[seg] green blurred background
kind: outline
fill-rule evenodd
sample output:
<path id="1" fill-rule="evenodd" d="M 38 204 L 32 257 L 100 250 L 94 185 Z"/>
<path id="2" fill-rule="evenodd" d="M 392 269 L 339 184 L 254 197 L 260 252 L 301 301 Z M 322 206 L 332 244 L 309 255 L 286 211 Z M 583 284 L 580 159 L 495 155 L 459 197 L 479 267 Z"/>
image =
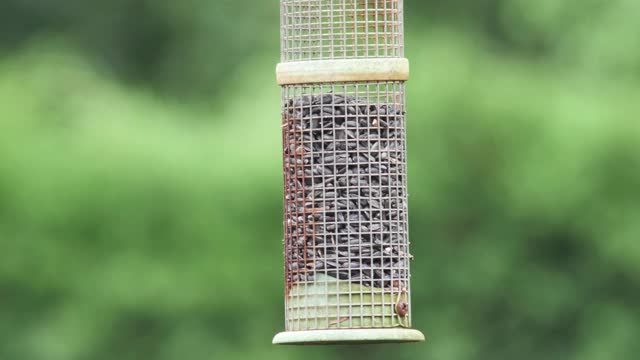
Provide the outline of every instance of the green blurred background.
<path id="1" fill-rule="evenodd" d="M 414 325 L 425 332 L 429 342 L 420 345 L 292 348 L 271 346 L 271 337 L 283 328 L 280 97 L 273 70 L 279 59 L 279 8 L 277 0 L 0 0 L 0 360 L 189 359 L 477 359 L 568 360 L 633 359 L 640 353 L 640 51 L 640 2 L 633 0 L 405 0 L 407 56 L 412 61 L 412 78 L 408 85 L 409 168 Z"/>

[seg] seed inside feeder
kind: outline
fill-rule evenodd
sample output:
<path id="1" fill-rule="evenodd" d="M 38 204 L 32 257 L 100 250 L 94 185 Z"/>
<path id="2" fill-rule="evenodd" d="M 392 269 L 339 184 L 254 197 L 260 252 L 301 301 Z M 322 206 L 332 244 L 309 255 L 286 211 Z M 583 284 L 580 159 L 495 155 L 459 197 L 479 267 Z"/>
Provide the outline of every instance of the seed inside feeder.
<path id="1" fill-rule="evenodd" d="M 287 283 L 312 282 L 316 272 L 369 287 L 384 288 L 393 286 L 408 278 L 407 219 L 406 211 L 404 113 L 401 107 L 389 102 L 368 103 L 353 96 L 333 94 L 299 96 L 288 100 L 283 106 L 284 155 L 286 198 Z"/>

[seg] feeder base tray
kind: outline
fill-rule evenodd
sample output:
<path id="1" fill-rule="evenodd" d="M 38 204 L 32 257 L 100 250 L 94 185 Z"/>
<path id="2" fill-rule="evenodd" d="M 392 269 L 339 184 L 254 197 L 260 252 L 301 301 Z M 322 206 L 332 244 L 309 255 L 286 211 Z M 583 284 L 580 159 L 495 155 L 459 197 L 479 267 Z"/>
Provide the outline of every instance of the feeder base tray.
<path id="1" fill-rule="evenodd" d="M 273 344 L 280 345 L 325 345 L 338 344 L 397 343 L 420 342 L 425 340 L 424 335 L 419 331 L 414 329 L 394 328 L 388 329 L 347 329 L 294 331 L 282 332 L 276 335 L 273 340 Z"/>

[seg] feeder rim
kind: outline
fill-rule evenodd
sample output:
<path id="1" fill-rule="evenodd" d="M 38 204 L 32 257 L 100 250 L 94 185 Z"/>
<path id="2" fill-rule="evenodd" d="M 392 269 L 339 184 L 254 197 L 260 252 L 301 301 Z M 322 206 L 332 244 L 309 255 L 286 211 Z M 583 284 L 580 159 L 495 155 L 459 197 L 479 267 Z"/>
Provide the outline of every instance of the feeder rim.
<path id="1" fill-rule="evenodd" d="M 277 80 L 279 85 L 288 85 L 322 83 L 350 82 L 371 81 L 407 81 L 409 78 L 409 61 L 405 58 L 400 57 L 396 58 L 379 58 L 345 59 L 315 60 L 306 61 L 284 62 L 278 64 L 276 70 Z"/>
<path id="2" fill-rule="evenodd" d="M 385 329 L 377 328 L 366 329 L 362 328 L 360 329 L 343 329 L 321 330 L 287 331 L 278 333 L 273 339 L 273 345 L 320 345 L 343 344 L 363 344 L 386 343 L 403 343 L 420 342 L 425 341 L 425 337 L 419 330 L 404 328 L 389 328 Z"/>

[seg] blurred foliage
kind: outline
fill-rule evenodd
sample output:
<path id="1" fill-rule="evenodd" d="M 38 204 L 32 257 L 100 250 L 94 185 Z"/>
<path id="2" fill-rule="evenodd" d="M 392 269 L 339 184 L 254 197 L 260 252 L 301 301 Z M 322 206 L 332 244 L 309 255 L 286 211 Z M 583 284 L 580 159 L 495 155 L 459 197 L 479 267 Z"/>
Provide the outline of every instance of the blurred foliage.
<path id="1" fill-rule="evenodd" d="M 97 64 L 111 68 L 122 78 L 137 83 L 147 83 L 164 92 L 177 96 L 204 96 L 219 95 L 224 89 L 223 83 L 230 80 L 228 69 L 247 56 L 268 51 L 277 56 L 279 9 L 276 2 L 248 0 L 180 0 L 111 0 L 107 1 L 65 0 L 40 1 L 36 0 L 3 0 L 0 4 L 0 35 L 5 47 L 14 48 L 42 36 L 60 36 L 79 48 Z"/>
<path id="2" fill-rule="evenodd" d="M 279 359 L 283 358 L 390 359 L 633 359 L 640 350 L 635 334 L 640 333 L 640 157 L 636 151 L 640 138 L 640 49 L 633 45 L 639 34 L 638 1 L 407 0 L 407 54 L 412 62 L 412 79 L 408 86 L 412 250 L 417 260 L 412 264 L 414 324 L 430 338 L 424 345 L 305 348 L 277 348 L 270 345 L 271 336 L 283 328 L 279 95 L 272 69 L 278 58 L 277 1 L 68 1 L 4 0 L 0 3 L 0 209 L 0 359 Z M 204 99 L 213 106 L 193 106 Z"/>
<path id="3" fill-rule="evenodd" d="M 0 6 L 0 48 L 15 49 L 39 37 L 62 37 L 81 50 L 96 64 L 113 70 L 122 80 L 149 85 L 163 93 L 186 98 L 222 96 L 228 82 L 233 81 L 229 68 L 237 67 L 246 57 L 269 55 L 275 59 L 278 55 L 277 45 L 279 12 L 277 1 L 237 0 L 112 0 L 108 1 L 64 0 L 3 0 Z M 640 22 L 629 18 L 640 11 L 640 3 L 634 0 L 537 0 L 422 0 L 406 1 L 408 29 L 418 31 L 436 24 L 454 27 L 484 36 L 495 49 L 530 60 L 550 61 L 581 68 L 595 75 L 640 81 L 640 55 L 635 46 L 640 33 Z"/>

